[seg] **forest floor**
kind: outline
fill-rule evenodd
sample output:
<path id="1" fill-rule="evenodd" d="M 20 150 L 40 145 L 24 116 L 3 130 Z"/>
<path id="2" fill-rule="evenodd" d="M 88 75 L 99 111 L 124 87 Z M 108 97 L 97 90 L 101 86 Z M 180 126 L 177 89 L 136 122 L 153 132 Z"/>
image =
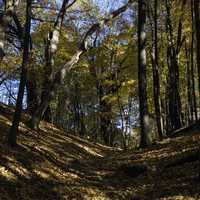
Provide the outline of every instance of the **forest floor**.
<path id="1" fill-rule="evenodd" d="M 144 200 L 176 200 L 195 200 L 200 199 L 200 184 L 198 180 L 199 162 L 195 160 L 191 162 L 181 162 L 176 165 L 171 161 L 198 151 L 199 146 L 200 130 L 192 131 L 185 135 L 180 134 L 179 137 L 167 139 L 149 148 L 142 150 L 130 150 L 126 151 L 118 150 L 101 145 L 92 143 L 66 133 L 50 124 L 43 122 L 38 132 L 29 129 L 24 123 L 20 123 L 20 132 L 18 138 L 18 147 L 11 150 L 6 144 L 6 136 L 9 130 L 11 123 L 11 116 L 13 111 L 2 105 L 0 107 L 0 200 L 77 200 Z M 23 120 L 27 120 L 27 116 L 23 115 Z M 143 171 L 143 167 L 149 169 Z M 138 168 L 135 166 L 142 166 Z"/>

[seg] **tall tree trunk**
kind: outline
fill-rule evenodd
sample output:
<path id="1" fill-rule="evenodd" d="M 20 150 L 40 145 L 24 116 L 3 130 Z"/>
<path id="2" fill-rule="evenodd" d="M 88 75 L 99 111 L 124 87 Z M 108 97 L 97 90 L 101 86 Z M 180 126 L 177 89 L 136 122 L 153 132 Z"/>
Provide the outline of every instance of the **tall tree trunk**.
<path id="1" fill-rule="evenodd" d="M 199 12 L 200 6 L 200 0 L 194 0 L 194 11 L 195 19 L 196 35 L 196 58 L 197 64 L 198 76 L 198 80 L 199 94 L 199 98 L 200 96 L 200 16 Z"/>
<path id="2" fill-rule="evenodd" d="M 190 63 L 188 50 L 186 41 L 185 43 L 185 55 L 187 59 L 186 68 L 187 68 L 186 71 L 187 88 L 187 97 L 188 101 L 187 108 L 187 116 L 188 120 L 187 121 L 187 125 L 188 125 L 194 122 L 193 114 L 194 113 L 193 110 L 192 94 L 191 87 L 192 89 L 191 85 L 192 87 L 191 78 L 191 74 Z"/>
<path id="3" fill-rule="evenodd" d="M 152 54 L 153 60 L 153 66 L 152 64 L 153 70 L 153 81 L 154 99 L 154 103 L 156 118 L 157 127 L 159 138 L 162 139 L 163 129 L 162 131 L 162 126 L 161 109 L 160 90 L 160 82 L 159 71 L 158 54 L 158 36 L 157 31 L 158 33 L 157 26 L 158 26 L 157 23 L 158 13 L 157 15 L 158 5 L 158 1 L 156 0 L 154 0 L 154 28 L 153 45 L 153 56 Z"/>
<path id="4" fill-rule="evenodd" d="M 46 40 L 45 45 L 45 60 L 46 62 L 44 67 L 44 71 L 45 71 L 43 84 L 42 86 L 43 90 L 40 96 L 36 97 L 35 96 L 35 101 L 38 97 L 40 100 L 40 104 L 35 106 L 37 107 L 33 110 L 33 112 L 31 118 L 31 119 L 28 124 L 31 128 L 38 129 L 39 123 L 45 114 L 46 113 L 48 121 L 52 121 L 51 120 L 48 115 L 50 115 L 48 111 L 46 112 L 47 108 L 50 108 L 49 104 L 51 100 L 54 96 L 54 92 L 53 91 L 51 92 L 55 79 L 54 79 L 56 75 L 55 74 L 53 70 L 54 57 L 57 50 L 58 45 L 60 37 L 60 32 L 64 18 L 66 11 L 67 8 L 71 7 L 75 1 L 68 5 L 69 1 L 70 0 L 63 0 L 63 2 L 61 8 L 59 12 L 56 20 L 54 24 L 53 30 L 49 32 L 48 37 Z"/>
<path id="5" fill-rule="evenodd" d="M 193 109 L 194 113 L 193 114 L 195 115 L 195 119 L 196 121 L 198 120 L 197 109 L 196 96 L 195 89 L 195 85 L 194 70 L 194 8 L 193 10 L 194 5 L 193 2 L 194 4 L 193 0 L 191 0 L 191 8 L 192 24 L 191 26 L 192 30 L 191 46 L 191 52 L 190 50 L 191 54 L 190 56 L 191 58 L 191 71 L 192 85 L 192 89 Z"/>
<path id="6" fill-rule="evenodd" d="M 20 82 L 17 100 L 16 107 L 13 119 L 12 125 L 10 131 L 8 135 L 8 144 L 12 146 L 16 146 L 17 142 L 17 134 L 20 120 L 21 116 L 22 109 L 23 103 L 23 99 L 25 87 L 27 76 L 27 69 L 29 58 L 29 54 L 30 38 L 31 20 L 31 8 L 32 0 L 27 0 L 26 11 L 26 18 L 25 31 L 24 40 L 23 59 L 21 69 L 21 73 Z"/>
<path id="7" fill-rule="evenodd" d="M 145 29 L 146 19 L 147 1 L 145 0 L 138 0 L 138 72 L 139 92 L 139 104 L 140 118 L 140 122 L 141 138 L 140 147 L 144 147 L 148 145 L 148 141 L 149 121 L 148 105 L 147 100 L 147 86 L 146 67 L 146 34 Z"/>
<path id="8" fill-rule="evenodd" d="M 123 106 L 120 101 L 120 98 L 119 91 L 117 91 L 117 99 L 119 110 L 119 112 L 120 116 L 122 125 L 121 126 L 121 143 L 124 150 L 128 149 L 127 148 L 126 143 L 127 138 L 126 137 L 126 133 L 128 131 L 123 129 L 125 128 L 124 126 L 124 118 L 126 121 L 125 117 L 126 117 L 124 113 L 125 113 L 124 110 Z M 127 130 L 127 126 L 126 128 Z"/>
<path id="9" fill-rule="evenodd" d="M 104 95 L 107 95 L 106 90 L 102 85 L 102 84 L 101 80 L 98 80 L 97 91 L 98 89 L 99 107 L 99 127 L 102 138 L 103 142 L 104 140 L 105 145 L 110 145 L 110 140 L 109 140 L 111 132 L 109 129 L 109 128 L 111 125 L 111 106 L 104 98 L 103 100 Z M 100 72 L 103 73 L 103 71 Z"/>
<path id="10" fill-rule="evenodd" d="M 179 48 L 178 42 L 181 37 L 180 34 L 181 34 L 180 27 L 182 27 L 179 22 L 179 33 L 177 37 L 177 48 L 175 48 L 173 32 L 172 24 L 171 19 L 171 1 L 166 0 L 166 8 L 167 12 L 166 19 L 166 30 L 168 34 L 168 42 L 167 53 L 168 73 L 168 98 L 169 104 L 168 102 L 169 109 L 170 127 L 169 131 L 172 131 L 180 128 L 181 126 L 181 104 L 179 92 L 179 75 L 178 56 Z"/>

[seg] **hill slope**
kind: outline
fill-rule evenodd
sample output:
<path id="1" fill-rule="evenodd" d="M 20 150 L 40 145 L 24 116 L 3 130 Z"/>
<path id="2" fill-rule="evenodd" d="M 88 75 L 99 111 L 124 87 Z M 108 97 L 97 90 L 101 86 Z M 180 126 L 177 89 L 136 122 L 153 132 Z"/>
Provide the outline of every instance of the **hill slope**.
<path id="1" fill-rule="evenodd" d="M 62 200 L 67 199 L 71 200 L 108 199 L 130 200 L 143 199 L 200 199 L 200 185 L 197 181 L 199 163 L 196 159 L 188 160 L 188 155 L 195 155 L 198 151 L 198 144 L 200 131 L 196 130 L 187 136 L 180 136 L 170 140 L 166 140 L 148 149 L 135 151 L 115 151 L 114 149 L 98 144 L 94 144 L 79 138 L 63 132 L 52 125 L 44 122 L 41 125 L 40 131 L 36 132 L 31 130 L 22 123 L 20 124 L 19 145 L 16 149 L 12 150 L 6 145 L 6 138 L 11 122 L 12 109 L 2 105 L 0 108 L 0 199 L 5 200 L 9 199 L 29 200 L 27 199 L 40 200 Z M 24 114 L 23 121 L 27 118 Z M 173 161 L 178 161 L 178 164 Z"/>

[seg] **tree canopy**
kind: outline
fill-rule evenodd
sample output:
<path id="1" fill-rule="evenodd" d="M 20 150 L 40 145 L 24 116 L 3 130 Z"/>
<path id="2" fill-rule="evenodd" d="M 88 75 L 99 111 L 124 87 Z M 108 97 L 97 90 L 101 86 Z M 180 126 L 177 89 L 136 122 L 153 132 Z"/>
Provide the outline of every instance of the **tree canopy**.
<path id="1" fill-rule="evenodd" d="M 9 142 L 16 144 L 16 135 L 20 119 L 21 111 L 24 110 L 30 114 L 30 119 L 27 123 L 32 129 L 38 129 L 40 121 L 44 119 L 83 137 L 89 137 L 93 140 L 102 142 L 108 145 L 119 145 L 124 148 L 131 147 L 136 137 L 141 139 L 138 145 L 145 146 L 172 134 L 175 130 L 186 127 L 198 121 L 199 113 L 199 83 L 200 77 L 199 40 L 200 36 L 198 27 L 200 22 L 199 11 L 199 1 L 188 0 L 178 1 L 141 0 L 117 1 L 68 0 L 58 1 L 13 1 L 1 1 L 0 46 L 1 65 L 0 72 L 0 81 L 2 101 L 16 106 Z"/>

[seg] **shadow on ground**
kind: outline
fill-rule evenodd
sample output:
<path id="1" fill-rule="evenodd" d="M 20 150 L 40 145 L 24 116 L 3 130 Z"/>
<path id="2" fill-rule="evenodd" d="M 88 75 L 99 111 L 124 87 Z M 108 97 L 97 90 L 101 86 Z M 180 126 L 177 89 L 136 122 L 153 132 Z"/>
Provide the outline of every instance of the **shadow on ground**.
<path id="1" fill-rule="evenodd" d="M 148 200 L 161 199 L 200 199 L 199 193 L 200 189 L 200 185 L 197 181 L 199 162 L 186 163 L 183 165 L 169 168 L 160 174 L 156 174 L 143 173 L 137 177 L 131 169 L 128 171 L 124 170 L 122 166 L 126 163 L 140 162 L 144 160 L 158 159 L 166 154 L 170 157 L 170 152 L 174 153 L 177 149 L 194 145 L 188 138 L 187 143 L 183 144 L 177 140 L 176 142 L 161 144 L 149 149 L 142 151 L 120 152 L 110 148 L 98 144 L 94 144 L 74 136 L 67 134 L 48 123 L 42 123 L 40 131 L 36 132 L 31 130 L 21 123 L 17 148 L 11 150 L 6 144 L 6 136 L 9 130 L 12 111 L 9 111 L 0 109 L 0 132 L 1 136 L 0 141 L 0 199 L 4 200 L 26 200 L 30 199 L 35 200 L 62 200 L 66 199 L 73 200 L 107 199 L 120 200 L 135 200 L 144 199 Z M 23 121 L 27 118 L 24 116 Z"/>

